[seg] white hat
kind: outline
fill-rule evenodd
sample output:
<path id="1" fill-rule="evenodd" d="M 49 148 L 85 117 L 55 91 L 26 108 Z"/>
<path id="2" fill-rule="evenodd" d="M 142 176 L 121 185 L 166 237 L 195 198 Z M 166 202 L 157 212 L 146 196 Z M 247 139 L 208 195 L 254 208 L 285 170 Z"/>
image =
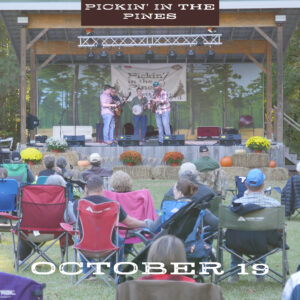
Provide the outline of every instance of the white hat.
<path id="1" fill-rule="evenodd" d="M 89 161 L 92 163 L 100 162 L 101 160 L 101 156 L 97 153 L 92 153 L 89 158 Z"/>

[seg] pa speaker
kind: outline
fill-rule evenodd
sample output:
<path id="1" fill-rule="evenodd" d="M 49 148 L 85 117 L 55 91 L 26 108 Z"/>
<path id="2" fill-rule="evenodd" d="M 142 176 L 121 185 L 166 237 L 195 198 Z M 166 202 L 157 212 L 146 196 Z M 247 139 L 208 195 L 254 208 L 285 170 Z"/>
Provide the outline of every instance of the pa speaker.
<path id="1" fill-rule="evenodd" d="M 64 138 L 67 142 L 69 147 L 80 146 L 85 146 L 85 137 L 84 135 L 76 136 L 68 135 L 64 135 Z"/>
<path id="2" fill-rule="evenodd" d="M 139 136 L 137 135 L 120 135 L 118 139 L 118 145 L 121 146 L 125 147 L 130 146 L 138 146 L 139 144 Z"/>
<path id="3" fill-rule="evenodd" d="M 225 135 L 221 135 L 219 141 L 221 146 L 222 145 L 228 146 L 235 145 L 240 145 L 241 143 L 241 135 L 239 134 L 227 134 Z"/>
<path id="4" fill-rule="evenodd" d="M 171 145 L 176 146 L 183 145 L 185 144 L 185 140 L 184 135 L 166 135 L 168 136 L 164 136 L 163 143 L 163 145 Z"/>
<path id="5" fill-rule="evenodd" d="M 27 113 L 26 122 L 26 129 L 31 130 L 35 129 L 39 125 L 39 121 L 37 117 L 31 114 Z"/>

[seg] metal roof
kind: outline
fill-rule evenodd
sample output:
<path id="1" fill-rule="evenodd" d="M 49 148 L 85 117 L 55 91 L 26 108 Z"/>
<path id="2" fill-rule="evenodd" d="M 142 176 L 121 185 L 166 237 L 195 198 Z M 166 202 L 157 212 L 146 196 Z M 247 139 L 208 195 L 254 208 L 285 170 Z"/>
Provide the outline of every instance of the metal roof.
<path id="1" fill-rule="evenodd" d="M 205 34 L 207 29 L 199 27 L 173 27 L 167 28 L 155 27 L 149 28 L 145 27 L 137 28 L 110 28 L 94 28 L 95 35 L 131 35 L 164 34 Z M 17 17 L 21 15 L 22 11 L 13 10 L 3 11 L 0 8 L 0 13 L 7 29 L 10 39 L 18 57 L 20 56 L 20 30 L 21 26 L 17 23 Z M 227 27 L 218 27 L 218 33 L 222 33 L 222 41 L 237 40 L 265 40 L 254 28 L 242 27 L 237 27 L 233 28 Z M 299 21 L 300 17 L 300 8 L 296 9 L 264 10 L 250 10 L 256 12 L 264 12 L 271 11 L 280 14 L 284 14 L 288 17 L 284 27 L 284 47 L 287 47 L 289 40 Z M 82 34 L 82 28 L 76 29 L 51 29 L 39 40 L 46 41 L 70 41 L 78 43 L 77 37 Z M 86 55 L 73 55 L 72 54 L 58 55 L 52 60 L 51 64 L 60 63 L 85 63 L 87 60 Z M 244 54 L 229 54 L 221 55 L 217 54 L 214 59 L 214 62 L 250 62 L 249 58 Z M 125 55 L 125 62 L 146 62 L 144 55 L 130 55 L 132 56 Z M 276 27 L 264 27 L 263 31 L 276 41 Z M 29 42 L 40 33 L 41 29 L 28 29 L 27 42 Z M 167 62 L 166 55 L 155 55 L 154 62 Z M 48 13 L 79 13 L 75 11 L 39 11 L 40 14 Z M 206 62 L 206 55 L 199 55 L 196 57 L 197 63 Z M 265 59 L 265 54 L 253 55 L 261 64 Z M 45 55 L 38 55 L 37 58 L 38 63 L 42 63 L 49 57 Z M 177 58 L 179 62 L 186 62 L 186 55 L 179 55 Z M 75 1 L 51 1 L 58 3 L 74 3 Z M 109 59 L 109 62 L 115 62 L 115 58 L 112 54 Z M 241 12 L 245 11 L 249 12 L 249 10 L 232 10 L 229 12 Z M 222 1 L 227 2 L 258 2 L 256 1 Z M 49 1 L 35 1 L 35 4 L 41 2 L 47 3 Z M 276 60 L 276 53 L 274 50 L 273 59 Z M 30 1 L 24 0 L 18 0 L 24 3 Z M 38 13 L 31 10 L 26 13 Z M 4 1 L 0 0 L 0 7 Z M 126 54 L 126 49 L 121 50 Z M 27 58 L 29 62 L 29 52 Z M 300 3 L 300 1 L 292 1 Z M 275 2 L 273 1 L 265 1 L 268 2 Z M 285 1 L 281 1 L 283 4 Z"/>

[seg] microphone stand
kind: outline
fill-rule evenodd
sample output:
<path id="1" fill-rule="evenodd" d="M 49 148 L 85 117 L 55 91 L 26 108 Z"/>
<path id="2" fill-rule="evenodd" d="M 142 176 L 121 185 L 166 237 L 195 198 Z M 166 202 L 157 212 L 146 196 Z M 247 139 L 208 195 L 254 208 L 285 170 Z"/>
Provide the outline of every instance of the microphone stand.
<path id="1" fill-rule="evenodd" d="M 59 120 L 60 130 L 60 139 L 62 139 L 62 122 L 64 115 L 66 111 L 66 109 L 63 109 L 61 115 L 60 122 Z"/>

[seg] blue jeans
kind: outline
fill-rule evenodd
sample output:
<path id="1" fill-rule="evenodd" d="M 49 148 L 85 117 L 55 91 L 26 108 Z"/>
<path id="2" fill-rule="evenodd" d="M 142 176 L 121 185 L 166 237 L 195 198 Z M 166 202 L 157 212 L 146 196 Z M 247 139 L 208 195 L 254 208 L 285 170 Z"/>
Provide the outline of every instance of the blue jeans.
<path id="1" fill-rule="evenodd" d="M 114 115 L 110 114 L 103 114 L 102 116 L 104 124 L 103 129 L 103 136 L 104 142 L 113 141 L 114 141 L 114 134 L 115 124 Z"/>
<path id="2" fill-rule="evenodd" d="M 134 114 L 134 135 L 139 135 L 139 122 L 141 125 L 141 141 L 143 141 L 145 140 L 147 125 L 147 115 L 135 116 Z"/>
<path id="3" fill-rule="evenodd" d="M 120 236 L 118 236 L 118 245 L 120 249 L 119 252 L 119 262 L 125 261 L 124 260 L 124 239 Z M 110 270 L 109 274 L 112 275 L 114 274 L 114 266 L 116 262 L 116 255 L 113 255 L 110 259 Z M 84 259 L 82 255 L 80 255 L 80 258 L 83 264 L 82 270 L 85 275 L 91 268 L 89 267 L 87 267 L 87 263 L 85 259 Z M 91 259 L 90 257 L 89 262 L 94 262 L 94 259 Z M 113 241 L 115 243 L 116 243 L 116 239 L 114 236 Z M 77 240 L 76 245 L 78 242 Z"/>
<path id="4" fill-rule="evenodd" d="M 230 268 L 232 268 L 238 265 L 238 264 L 242 264 L 243 262 L 242 260 L 234 255 L 231 254 L 231 261 Z M 266 257 L 265 257 L 261 259 L 255 264 L 266 264 Z M 256 275 L 256 277 L 263 277 L 266 275 Z M 258 270 L 257 272 L 259 272 Z"/>
<path id="5" fill-rule="evenodd" d="M 169 116 L 170 112 L 168 111 L 161 114 L 156 113 L 155 115 L 156 117 L 156 122 L 158 127 L 159 135 L 159 139 L 158 139 L 160 143 L 164 143 L 163 142 L 164 133 L 166 135 L 171 135 L 169 121 Z"/>

